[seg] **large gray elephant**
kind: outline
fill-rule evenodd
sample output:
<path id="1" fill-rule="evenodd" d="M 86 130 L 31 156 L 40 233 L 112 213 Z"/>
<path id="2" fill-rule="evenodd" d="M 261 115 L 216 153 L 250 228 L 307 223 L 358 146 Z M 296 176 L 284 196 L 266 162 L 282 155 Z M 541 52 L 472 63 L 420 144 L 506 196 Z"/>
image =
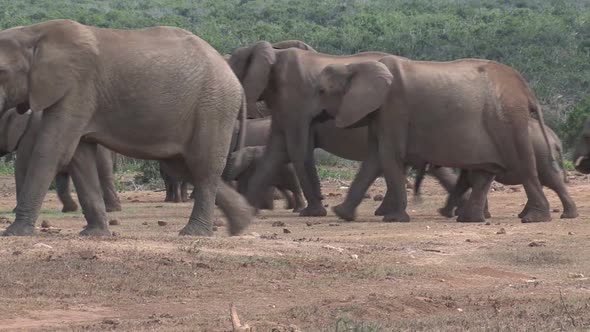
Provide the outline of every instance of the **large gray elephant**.
<path id="1" fill-rule="evenodd" d="M 261 207 L 263 198 L 259 193 L 269 186 L 273 175 L 277 172 L 282 164 L 292 162 L 306 198 L 308 206 L 299 213 L 304 216 L 326 216 L 326 211 L 323 205 L 320 184 L 313 156 L 313 149 L 321 148 L 344 159 L 362 161 L 368 157 L 368 129 L 363 127 L 346 129 L 337 128 L 332 121 L 325 121 L 317 108 L 317 95 L 314 89 L 320 72 L 326 66 L 332 63 L 340 63 L 345 64 L 379 59 L 388 54 L 377 52 L 360 53 L 352 56 L 334 56 L 315 52 L 310 46 L 298 41 L 288 41 L 272 44 L 262 41 L 252 45 L 235 50 L 228 61 L 244 87 L 249 104 L 259 101 L 265 101 L 271 111 L 273 121 L 268 147 L 248 187 L 248 200 L 253 206 Z M 434 174 L 448 191 L 454 186 L 456 178 L 448 169 L 440 169 Z M 364 168 L 378 176 L 382 173 L 378 162 L 373 160 L 363 164 Z M 385 199 L 375 213 L 379 215 L 384 215 L 388 206 L 393 204 L 390 194 L 386 194 Z M 360 202 L 364 195 L 355 198 Z"/>
<path id="2" fill-rule="evenodd" d="M 26 174 L 29 159 L 41 122 L 42 113 L 34 113 L 28 112 L 23 115 L 18 114 L 15 108 L 6 111 L 0 117 L 0 156 L 13 152 L 17 152 L 17 157 L 15 165 L 15 179 L 17 194 L 24 181 L 23 175 Z M 112 152 L 102 146 L 98 146 L 96 152 L 97 165 L 86 165 L 86 167 L 96 167 L 98 172 L 101 187 L 104 201 L 107 212 L 121 211 L 121 204 L 114 183 Z M 63 205 L 62 212 L 70 212 L 77 211 L 78 205 L 71 195 L 70 176 L 66 165 L 64 168 L 60 169 L 55 177 L 56 189 L 58 196 Z"/>
<path id="3" fill-rule="evenodd" d="M 229 60 L 230 65 L 243 85 L 249 105 L 263 100 L 271 110 L 272 118 L 272 128 L 266 151 L 248 187 L 247 199 L 253 206 L 260 206 L 262 197 L 256 194 L 269 186 L 269 182 L 282 164 L 292 162 L 306 199 L 308 206 L 299 213 L 305 216 L 326 216 L 326 211 L 322 203 L 322 197 L 313 161 L 310 157 L 311 132 L 312 120 L 321 114 L 315 107 L 315 94 L 314 87 L 321 69 L 331 63 L 343 63 L 358 62 L 381 58 L 387 54 L 378 52 L 338 57 L 315 52 L 302 44 L 286 43 L 289 48 L 280 48 L 286 45 L 274 46 L 268 42 L 262 41 L 249 46 L 240 48 L 233 52 Z"/>
<path id="4" fill-rule="evenodd" d="M 563 207 L 563 211 L 560 218 L 564 219 L 575 218 L 579 216 L 576 205 L 568 192 L 566 185 L 567 178 L 565 172 L 565 167 L 563 161 L 563 149 L 561 140 L 550 127 L 546 127 L 546 131 L 548 136 L 552 151 L 553 156 L 556 157 L 561 167 L 557 168 L 551 161 L 550 151 L 548 151 L 540 126 L 536 120 L 530 119 L 528 127 L 530 136 L 532 140 L 539 180 L 542 185 L 551 189 L 558 195 Z M 457 211 L 453 211 L 462 205 L 459 200 L 471 187 L 472 182 L 478 181 L 469 178 L 474 176 L 469 170 L 463 170 L 455 188 L 450 194 L 444 207 L 439 210 L 442 216 L 453 217 Z M 505 173 L 496 174 L 495 181 L 507 185 L 516 185 L 521 184 L 518 174 L 510 170 Z M 491 217 L 486 202 L 484 213 L 485 218 Z M 518 216 L 522 217 L 527 213 L 525 208 Z M 418 180 L 414 192 L 419 192 Z M 422 174 L 418 174 L 417 179 L 424 176 Z"/>
<path id="5" fill-rule="evenodd" d="M 179 234 L 211 236 L 215 198 L 228 219 L 230 234 L 237 234 L 251 221 L 252 209 L 239 194 L 220 180 L 229 152 L 236 148 L 231 146 L 232 131 L 239 114 L 245 119 L 245 98 L 243 89 L 222 56 L 203 40 L 187 31 L 170 27 L 157 27 L 138 30 L 120 30 L 91 27 L 69 20 L 54 20 L 28 26 L 11 28 L 0 32 L 0 63 L 2 67 L 0 78 L 0 111 L 15 107 L 23 113 L 30 108 L 34 112 L 43 112 L 40 129 L 31 154 L 23 185 L 18 194 L 15 221 L 5 230 L 4 235 L 31 235 L 45 195 L 52 179 L 63 164 L 80 172 L 73 179 L 76 186 L 84 180 L 90 189 L 78 195 L 87 223 L 81 235 L 110 236 L 96 168 L 83 166 L 96 163 L 96 143 L 133 158 L 160 160 L 168 173 L 196 184 L 194 205 L 189 221 Z M 237 146 L 243 146 L 244 130 Z"/>
<path id="6" fill-rule="evenodd" d="M 528 199 L 522 222 L 550 221 L 551 217 L 548 202 L 542 190 L 535 164 L 535 155 L 528 128 L 531 113 L 536 114 L 548 151 L 551 151 L 543 122 L 542 113 L 534 94 L 520 74 L 510 67 L 492 61 L 472 59 L 445 62 L 421 62 L 395 56 L 387 56 L 379 60 L 328 65 L 322 70 L 316 92 L 321 96 L 319 108 L 335 118 L 337 127 L 346 128 L 363 122 L 369 125 L 370 159 L 378 160 L 382 167 L 388 188 L 395 199 L 395 209 L 384 216 L 384 221 L 409 221 L 405 183 L 405 165 L 420 162 L 472 170 L 476 177 L 466 208 L 461 210 L 458 221 L 475 222 L 484 221 L 484 207 L 488 191 L 495 175 L 508 172 L 513 173 L 524 186 Z M 375 178 L 363 173 L 362 167 L 349 191 L 349 195 L 362 195 Z M 349 216 L 357 206 L 341 205 L 333 209 L 338 215 Z M 548 163 L 554 162 L 550 152 Z"/>

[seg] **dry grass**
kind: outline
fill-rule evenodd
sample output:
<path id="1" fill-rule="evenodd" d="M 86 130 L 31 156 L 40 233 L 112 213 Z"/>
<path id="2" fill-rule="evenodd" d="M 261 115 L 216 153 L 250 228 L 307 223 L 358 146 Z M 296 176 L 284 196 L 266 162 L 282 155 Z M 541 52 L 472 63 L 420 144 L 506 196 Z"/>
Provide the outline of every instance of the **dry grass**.
<path id="1" fill-rule="evenodd" d="M 371 215 L 379 202 L 365 199 L 359 212 L 359 223 L 339 223 L 333 215 L 317 220 L 321 223 L 306 226 L 307 218 L 300 218 L 286 210 L 264 211 L 244 236 L 228 238 L 222 226 L 214 238 L 189 238 L 176 235 L 186 221 L 191 205 L 162 203 L 163 193 L 143 192 L 123 192 L 124 211 L 113 215 L 121 221 L 121 226 L 111 226 L 118 236 L 103 240 L 80 238 L 77 234 L 84 222 L 81 213 L 60 214 L 55 195 L 48 195 L 41 218 L 62 229 L 60 234 L 39 234 L 31 238 L 0 238 L 0 305 L 3 309 L 0 330 L 53 331 L 231 331 L 228 306 L 234 302 L 242 320 L 260 331 L 419 331 L 545 331 L 590 329 L 590 250 L 590 202 L 590 184 L 572 184 L 570 188 L 583 217 L 573 221 L 555 221 L 534 225 L 520 224 L 515 217 L 525 199 L 523 192 L 496 192 L 489 195 L 493 217 L 491 224 L 461 224 L 436 216 L 436 209 L 445 197 L 437 184 L 427 181 L 423 204 L 410 206 L 412 223 L 386 224 Z M 331 205 L 342 200 L 340 183 L 324 182 L 324 193 L 330 193 L 327 203 Z M 0 197 L 0 211 L 11 219 L 14 196 Z M 384 191 L 380 181 L 372 190 L 373 195 Z M 271 227 L 274 221 L 284 221 L 285 227 Z M 556 195 L 548 194 L 552 205 L 556 205 Z M 157 220 L 167 220 L 168 226 L 158 226 Z M 496 234 L 503 227 L 507 234 Z"/>

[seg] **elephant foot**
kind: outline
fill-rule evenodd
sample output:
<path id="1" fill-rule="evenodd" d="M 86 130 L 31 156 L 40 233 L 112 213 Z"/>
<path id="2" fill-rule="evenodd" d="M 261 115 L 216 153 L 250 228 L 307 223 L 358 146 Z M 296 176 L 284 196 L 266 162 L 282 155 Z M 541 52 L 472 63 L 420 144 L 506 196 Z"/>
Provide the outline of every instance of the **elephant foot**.
<path id="1" fill-rule="evenodd" d="M 573 219 L 578 217 L 579 215 L 576 209 L 571 210 L 567 209 L 561 214 L 560 218 L 563 219 Z"/>
<path id="2" fill-rule="evenodd" d="M 302 206 L 296 206 L 293 210 L 292 212 L 297 213 L 301 213 L 304 209 L 304 207 Z"/>
<path id="3" fill-rule="evenodd" d="M 12 224 L 2 233 L 2 236 L 32 236 L 34 233 L 34 225 L 30 224 L 17 223 L 16 222 Z"/>
<path id="4" fill-rule="evenodd" d="M 383 217 L 383 221 L 386 222 L 392 223 L 393 222 L 409 222 L 410 220 L 410 216 L 405 212 L 407 211 L 401 211 L 403 212 L 391 213 L 388 214 Z"/>
<path id="5" fill-rule="evenodd" d="M 349 222 L 354 221 L 356 217 L 355 214 L 354 210 L 351 210 L 347 208 L 342 204 L 335 206 L 332 209 L 333 211 L 339 218 Z"/>
<path id="6" fill-rule="evenodd" d="M 112 212 L 121 211 L 122 209 L 121 205 L 107 205 L 106 208 L 106 212 Z"/>
<path id="7" fill-rule="evenodd" d="M 483 213 L 475 212 L 466 212 L 460 211 L 463 213 L 460 213 L 456 220 L 457 222 L 468 223 L 472 223 L 485 222 L 485 217 Z"/>
<path id="8" fill-rule="evenodd" d="M 74 202 L 70 203 L 68 203 L 63 205 L 61 212 L 65 213 L 70 212 L 74 212 L 78 210 L 78 205 Z"/>
<path id="9" fill-rule="evenodd" d="M 383 203 L 375 210 L 374 215 L 377 216 L 385 216 L 387 214 L 387 210 Z"/>
<path id="10" fill-rule="evenodd" d="M 101 227 L 86 227 L 79 233 L 81 236 L 100 237 L 108 237 L 112 236 L 112 233 L 107 229 L 109 228 Z"/>
<path id="11" fill-rule="evenodd" d="M 521 219 L 522 222 L 525 223 L 546 222 L 551 221 L 551 214 L 547 211 L 542 211 L 534 209 L 529 209 L 526 213 Z"/>
<path id="12" fill-rule="evenodd" d="M 323 217 L 327 215 L 327 211 L 322 205 L 315 207 L 308 206 L 300 211 L 299 215 L 308 217 L 311 216 Z"/>
<path id="13" fill-rule="evenodd" d="M 444 217 L 449 218 L 451 218 L 455 216 L 454 210 L 451 206 L 451 208 L 444 206 L 446 207 L 440 208 L 438 210 L 439 214 Z"/>
<path id="14" fill-rule="evenodd" d="M 179 235 L 184 236 L 196 236 L 209 237 L 213 236 L 213 230 L 209 227 L 207 227 L 203 225 L 199 225 L 191 223 L 188 223 L 179 233 Z"/>

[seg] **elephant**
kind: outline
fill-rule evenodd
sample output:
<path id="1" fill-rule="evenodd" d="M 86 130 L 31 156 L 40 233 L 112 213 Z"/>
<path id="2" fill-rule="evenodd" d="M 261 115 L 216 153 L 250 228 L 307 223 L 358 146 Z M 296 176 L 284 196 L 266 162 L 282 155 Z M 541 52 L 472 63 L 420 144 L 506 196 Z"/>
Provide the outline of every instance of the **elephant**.
<path id="1" fill-rule="evenodd" d="M 313 156 L 313 149 L 320 148 L 341 158 L 362 161 L 368 156 L 368 129 L 363 127 L 343 129 L 336 127 L 333 120 L 323 118 L 319 111 L 313 109 L 318 102 L 314 88 L 321 69 L 331 63 L 348 63 L 382 58 L 387 53 L 373 52 L 362 53 L 352 56 L 335 56 L 318 53 L 304 42 L 288 41 L 272 44 L 262 41 L 252 45 L 238 49 L 232 53 L 228 61 L 244 87 L 249 104 L 262 100 L 270 107 L 273 121 L 268 147 L 251 179 L 247 194 L 248 202 L 257 207 L 261 207 L 264 197 L 257 194 L 270 185 L 271 174 L 276 174 L 282 164 L 291 161 L 301 184 L 308 206 L 299 213 L 303 216 L 325 216 L 327 212 L 323 205 L 320 184 Z M 436 169 L 433 174 L 449 192 L 454 186 L 457 177 L 448 169 Z M 388 206 L 392 205 L 391 196 L 387 194 L 380 207 L 375 211 L 375 215 L 384 215 Z M 377 163 L 372 163 L 375 174 L 380 175 L 381 171 Z M 363 194 L 357 200 L 362 201 Z"/>
<path id="2" fill-rule="evenodd" d="M 257 165 L 264 153 L 265 146 L 247 146 L 242 149 L 231 154 L 230 159 L 233 166 L 233 171 L 231 178 L 237 180 L 239 193 L 246 194 L 249 180 L 256 169 Z M 287 201 L 286 209 L 293 209 L 294 212 L 297 212 L 304 207 L 304 202 L 299 183 L 292 165 L 288 164 L 284 164 L 280 169 L 279 173 L 271 180 L 271 185 L 280 191 Z M 264 208 L 269 209 L 273 209 L 273 196 L 274 190 L 266 191 L 264 203 Z M 239 159 L 239 162 L 234 162 L 233 159 Z M 236 157 L 240 154 L 240 158 Z"/>
<path id="3" fill-rule="evenodd" d="M 579 172 L 586 174 L 590 174 L 590 119 L 587 119 L 584 124 L 583 128 L 575 145 L 573 157 L 573 161 L 575 169 Z"/>
<path id="4" fill-rule="evenodd" d="M 553 153 L 560 165 L 560 168 L 556 168 L 554 164 L 550 163 L 549 152 L 547 149 L 541 129 L 535 120 L 529 120 L 528 129 L 533 144 L 539 180 L 541 184 L 553 190 L 558 196 L 561 201 L 563 207 L 563 211 L 560 218 L 565 219 L 571 219 L 579 216 L 576 205 L 569 194 L 566 186 L 567 178 L 563 157 L 563 151 L 562 142 L 556 134 L 550 127 L 546 127 L 546 131 L 548 136 Z M 462 207 L 456 200 L 471 188 L 470 181 L 477 182 L 477 180 L 470 180 L 471 175 L 469 170 L 462 170 L 459 179 L 455 188 L 450 194 L 444 207 L 439 210 L 442 216 L 451 217 L 456 213 L 455 208 Z M 516 173 L 510 172 L 497 174 L 494 180 L 506 185 L 516 185 L 521 184 Z M 415 189 L 415 193 L 419 194 L 420 181 L 417 180 L 423 177 L 424 173 L 418 172 Z M 488 210 L 487 201 L 484 210 L 484 215 L 486 219 L 492 217 Z M 527 213 L 525 209 L 518 215 L 521 217 Z"/>
<path id="5" fill-rule="evenodd" d="M 213 236 L 212 221 L 215 198 L 228 220 L 230 235 L 238 234 L 250 223 L 253 211 L 241 195 L 220 180 L 230 152 L 242 147 L 245 135 L 246 100 L 243 88 L 222 56 L 201 38 L 183 29 L 171 27 L 155 27 L 138 30 L 121 30 L 92 27 L 70 20 L 51 20 L 36 24 L 16 27 L 0 31 L 0 112 L 16 107 L 18 112 L 42 113 L 40 128 L 32 149 L 23 183 L 18 193 L 15 221 L 3 232 L 5 236 L 31 236 L 43 201 L 52 179 L 62 165 L 69 165 L 76 189 L 84 181 L 89 184 L 79 196 L 87 225 L 80 234 L 92 236 L 110 236 L 96 168 L 84 166 L 96 162 L 96 145 L 100 144 L 114 151 L 134 158 L 159 160 L 169 174 L 196 184 L 194 205 L 188 222 L 180 235 Z M 232 143 L 232 131 L 237 120 L 242 125 L 237 144 Z"/>
<path id="6" fill-rule="evenodd" d="M 528 200 L 521 222 L 542 222 L 551 220 L 549 204 L 543 192 L 537 173 L 535 155 L 528 127 L 529 120 L 535 113 L 549 154 L 547 163 L 553 164 L 554 160 L 545 128 L 541 109 L 534 94 L 522 76 L 511 67 L 489 60 L 467 59 L 444 62 L 415 61 L 390 54 L 380 59 L 354 63 L 331 64 L 322 70 L 316 90 L 319 97 L 319 109 L 329 117 L 333 117 L 337 127 L 345 128 L 361 124 L 369 126 L 369 157 L 363 164 L 375 159 L 382 166 L 388 189 L 394 198 L 395 208 L 383 217 L 385 222 L 408 222 L 410 218 L 406 211 L 405 166 L 425 162 L 435 165 L 468 169 L 474 174 L 471 193 L 465 208 L 461 210 L 457 220 L 461 222 L 484 222 L 484 207 L 488 191 L 495 175 L 510 172 L 524 185 Z M 364 164 L 357 174 L 344 202 L 332 209 L 338 216 L 345 219 L 355 212 L 357 202 L 348 198 L 364 194 L 375 178 L 374 174 L 365 170 Z"/>
<path id="7" fill-rule="evenodd" d="M 244 142 L 245 146 L 258 146 L 265 145 L 269 135 L 271 120 L 269 116 L 265 118 L 257 118 L 247 119 L 246 124 L 246 130 L 247 134 Z M 188 184 L 189 182 L 177 179 L 164 171 L 160 164 L 160 174 L 165 184 L 166 192 L 165 202 L 186 202 L 190 198 L 194 198 L 192 193 L 189 197 L 187 190 Z M 232 140 L 236 140 L 238 137 L 240 132 L 240 128 L 238 124 L 235 124 Z M 256 107 L 261 115 L 266 109 L 263 103 L 257 103 Z M 272 205 L 267 202 L 266 206 Z M 226 181 L 230 181 L 233 179 L 226 179 Z"/>
<path id="8" fill-rule="evenodd" d="M 159 171 L 161 176 L 164 182 L 166 195 L 164 202 L 186 202 L 190 199 L 187 191 L 188 182 L 183 180 L 179 180 L 168 174 L 164 170 L 160 164 Z"/>
<path id="9" fill-rule="evenodd" d="M 23 174 L 26 174 L 26 170 L 28 165 L 27 161 L 31 153 L 37 131 L 39 130 L 42 114 L 27 112 L 22 115 L 18 114 L 16 109 L 12 108 L 3 113 L 0 119 L 0 156 L 16 151 L 17 154 L 15 175 L 17 194 L 24 181 Z M 96 167 L 98 172 L 100 183 L 102 189 L 106 212 L 121 211 L 121 204 L 114 184 L 113 167 L 113 159 L 111 151 L 99 145 L 96 150 L 96 165 L 87 165 L 84 167 Z M 77 211 L 78 205 L 71 195 L 70 176 L 66 166 L 59 171 L 55 177 L 56 189 L 59 198 L 63 205 L 62 212 L 70 212 Z"/>
<path id="10" fill-rule="evenodd" d="M 368 52 L 350 56 L 335 56 L 319 53 L 302 43 L 285 43 L 288 48 L 283 44 L 271 44 L 264 41 L 234 50 L 228 62 L 243 86 L 249 106 L 258 101 L 264 101 L 271 110 L 272 122 L 270 137 L 264 154 L 248 186 L 247 200 L 255 207 L 261 206 L 262 197 L 258 193 L 268 186 L 281 165 L 288 162 L 292 163 L 308 204 L 299 214 L 303 216 L 326 216 L 326 210 L 323 205 L 321 191 L 312 158 L 310 143 L 312 122 L 321 115 L 314 105 L 317 103 L 314 88 L 321 70 L 327 65 L 333 63 L 348 63 L 379 59 L 388 54 L 377 52 Z"/>

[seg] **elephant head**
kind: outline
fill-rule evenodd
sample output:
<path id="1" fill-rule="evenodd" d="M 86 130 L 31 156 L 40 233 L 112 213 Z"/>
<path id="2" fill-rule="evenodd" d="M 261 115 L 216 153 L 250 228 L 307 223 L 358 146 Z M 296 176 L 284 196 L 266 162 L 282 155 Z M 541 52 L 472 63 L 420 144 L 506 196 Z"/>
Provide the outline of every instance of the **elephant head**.
<path id="1" fill-rule="evenodd" d="M 353 126 L 378 109 L 384 102 L 392 82 L 393 76 L 387 66 L 380 62 L 374 61 L 369 61 L 353 64 L 333 64 L 324 68 L 319 77 L 317 91 L 320 108 L 334 118 L 337 127 L 344 128 Z"/>
<path id="2" fill-rule="evenodd" d="M 576 146 L 573 157 L 574 163 L 576 170 L 582 173 L 586 174 L 590 173 L 590 119 L 586 120 L 586 121 L 577 143 Z"/>
<path id="3" fill-rule="evenodd" d="M 265 146 L 252 146 L 243 148 L 235 152 L 231 153 L 228 163 L 232 165 L 231 171 L 226 174 L 225 180 L 235 180 L 240 177 L 243 173 L 261 158 L 265 150 Z"/>
<path id="4" fill-rule="evenodd" d="M 0 109 L 5 110 L 16 107 L 19 113 L 23 113 L 30 109 L 34 111 L 41 111 L 59 103 L 75 90 L 84 88 L 89 82 L 89 76 L 95 67 L 90 64 L 98 53 L 96 46 L 97 42 L 87 29 L 72 21 L 63 20 L 59 23 L 50 21 L 30 26 L 7 29 L 0 32 Z M 72 25 L 79 25 L 80 29 L 72 29 Z"/>
<path id="5" fill-rule="evenodd" d="M 15 107 L 2 112 L 0 116 L 0 156 L 3 156 L 8 153 L 13 152 L 16 150 L 21 139 L 27 130 L 31 116 L 30 112 L 28 112 L 23 115 L 19 115 Z"/>
<path id="6" fill-rule="evenodd" d="M 237 49 L 231 55 L 228 62 L 233 71 L 244 87 L 247 101 L 248 117 L 253 118 L 264 117 L 259 113 L 255 103 L 260 100 L 269 83 L 269 79 L 272 68 L 276 60 L 275 51 L 294 47 L 315 52 L 312 47 L 300 41 L 294 40 L 289 40 L 272 44 L 266 41 L 261 41 L 254 44 Z"/>

